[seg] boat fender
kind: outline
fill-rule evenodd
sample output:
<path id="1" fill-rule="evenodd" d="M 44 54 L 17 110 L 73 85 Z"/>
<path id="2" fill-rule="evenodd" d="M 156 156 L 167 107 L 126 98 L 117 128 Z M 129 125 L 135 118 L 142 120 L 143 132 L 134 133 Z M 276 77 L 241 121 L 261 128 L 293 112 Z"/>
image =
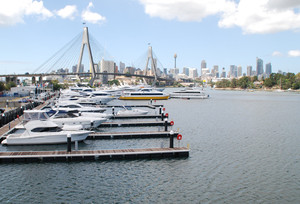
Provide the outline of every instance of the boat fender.
<path id="1" fill-rule="evenodd" d="M 167 114 L 166 112 L 165 117 L 168 117 L 168 113 Z"/>
<path id="2" fill-rule="evenodd" d="M 171 121 L 170 124 L 172 127 L 174 125 L 174 121 Z"/>
<path id="3" fill-rule="evenodd" d="M 182 135 L 180 134 L 177 135 L 177 140 L 181 140 L 182 139 Z"/>

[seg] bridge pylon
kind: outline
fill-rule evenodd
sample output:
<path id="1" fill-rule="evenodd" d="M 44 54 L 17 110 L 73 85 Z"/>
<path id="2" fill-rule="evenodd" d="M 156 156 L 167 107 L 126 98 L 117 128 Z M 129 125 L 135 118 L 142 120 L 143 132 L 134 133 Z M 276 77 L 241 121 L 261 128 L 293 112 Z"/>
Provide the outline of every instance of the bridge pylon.
<path id="1" fill-rule="evenodd" d="M 91 78 L 89 82 L 90 85 L 92 86 L 96 77 L 96 73 L 93 60 L 92 53 L 89 41 L 88 27 L 84 27 L 84 29 L 83 33 L 81 49 L 79 59 L 77 66 L 77 72 L 76 70 L 77 76 L 80 80 L 80 69 L 82 61 L 83 53 L 85 45 L 87 46 L 89 57 L 90 66 L 91 74 Z"/>
<path id="2" fill-rule="evenodd" d="M 145 69 L 145 75 L 147 76 L 149 62 L 150 60 L 151 66 L 151 70 L 154 74 L 154 80 L 152 84 L 152 85 L 156 85 L 155 84 L 157 80 L 157 73 L 156 62 L 155 62 L 153 57 L 152 46 L 148 46 L 148 50 L 147 61 Z"/>

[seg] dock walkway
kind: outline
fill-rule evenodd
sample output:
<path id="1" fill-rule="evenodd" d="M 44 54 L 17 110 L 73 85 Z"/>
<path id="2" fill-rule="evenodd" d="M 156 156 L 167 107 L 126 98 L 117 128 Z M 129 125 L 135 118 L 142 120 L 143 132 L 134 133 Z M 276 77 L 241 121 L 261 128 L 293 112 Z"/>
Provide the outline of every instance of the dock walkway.
<path id="1" fill-rule="evenodd" d="M 69 152 L 65 151 L 39 151 L 17 152 L 0 152 L 0 163 L 23 162 L 46 162 L 69 161 L 83 161 L 87 160 L 91 161 L 98 160 L 106 160 L 139 159 L 143 159 L 166 158 L 173 157 L 177 158 L 182 157 L 189 157 L 189 149 L 185 147 L 179 147 L 175 148 L 156 148 L 134 149 L 127 149 L 105 150 L 91 150 L 73 151 Z"/>

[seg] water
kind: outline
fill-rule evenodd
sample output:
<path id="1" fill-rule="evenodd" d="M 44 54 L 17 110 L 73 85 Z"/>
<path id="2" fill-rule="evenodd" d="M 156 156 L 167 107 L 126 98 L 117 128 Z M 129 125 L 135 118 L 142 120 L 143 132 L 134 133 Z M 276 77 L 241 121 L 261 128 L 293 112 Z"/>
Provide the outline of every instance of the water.
<path id="1" fill-rule="evenodd" d="M 173 129 L 178 129 L 183 136 L 182 142 L 175 141 L 175 146 L 185 146 L 189 144 L 191 149 L 190 157 L 185 159 L 171 159 L 81 162 L 63 163 L 44 163 L 0 164 L 1 176 L 0 180 L 1 186 L 0 203 L 7 203 L 300 203 L 300 128 L 299 124 L 300 108 L 300 94 L 296 93 L 225 91 L 207 90 L 211 97 L 207 100 L 186 100 L 174 99 L 166 101 L 157 101 L 158 104 L 164 104 L 171 120 L 175 122 Z M 103 149 L 153 147 L 168 146 L 168 139 L 139 139 L 135 140 L 90 140 L 80 144 L 79 149 Z M 37 150 L 66 149 L 65 144 L 55 146 L 41 146 L 21 147 L 21 150 Z M 0 151 L 14 151 L 17 147 L 1 147 Z M 101 131 L 121 131 L 125 129 L 106 129 Z M 136 131 L 142 128 L 126 128 L 126 131 Z M 158 127 L 151 127 L 154 131 Z"/>

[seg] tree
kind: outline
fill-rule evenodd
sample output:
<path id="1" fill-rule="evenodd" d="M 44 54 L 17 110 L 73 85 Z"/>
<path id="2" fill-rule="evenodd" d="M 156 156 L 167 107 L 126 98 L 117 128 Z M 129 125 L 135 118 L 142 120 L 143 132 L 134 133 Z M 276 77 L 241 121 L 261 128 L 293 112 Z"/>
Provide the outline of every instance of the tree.
<path id="1" fill-rule="evenodd" d="M 272 79 L 270 78 L 266 78 L 264 82 L 264 86 L 269 87 L 267 88 L 271 88 L 273 85 Z"/>
<path id="2" fill-rule="evenodd" d="M 232 88 L 236 88 L 237 86 L 237 79 L 235 78 L 234 77 L 231 81 L 230 87 Z"/>
<path id="3" fill-rule="evenodd" d="M 240 78 L 237 83 L 238 87 L 245 89 L 250 87 L 250 83 L 251 81 L 249 77 L 245 76 L 241 78 Z"/>
<path id="4" fill-rule="evenodd" d="M 59 84 L 58 80 L 54 80 L 50 82 L 50 84 L 51 82 L 53 86 L 53 90 L 55 91 L 60 90 L 63 86 Z"/>
<path id="5" fill-rule="evenodd" d="M 0 81 L 0 90 L 1 92 L 5 90 L 6 88 L 4 83 Z"/>

